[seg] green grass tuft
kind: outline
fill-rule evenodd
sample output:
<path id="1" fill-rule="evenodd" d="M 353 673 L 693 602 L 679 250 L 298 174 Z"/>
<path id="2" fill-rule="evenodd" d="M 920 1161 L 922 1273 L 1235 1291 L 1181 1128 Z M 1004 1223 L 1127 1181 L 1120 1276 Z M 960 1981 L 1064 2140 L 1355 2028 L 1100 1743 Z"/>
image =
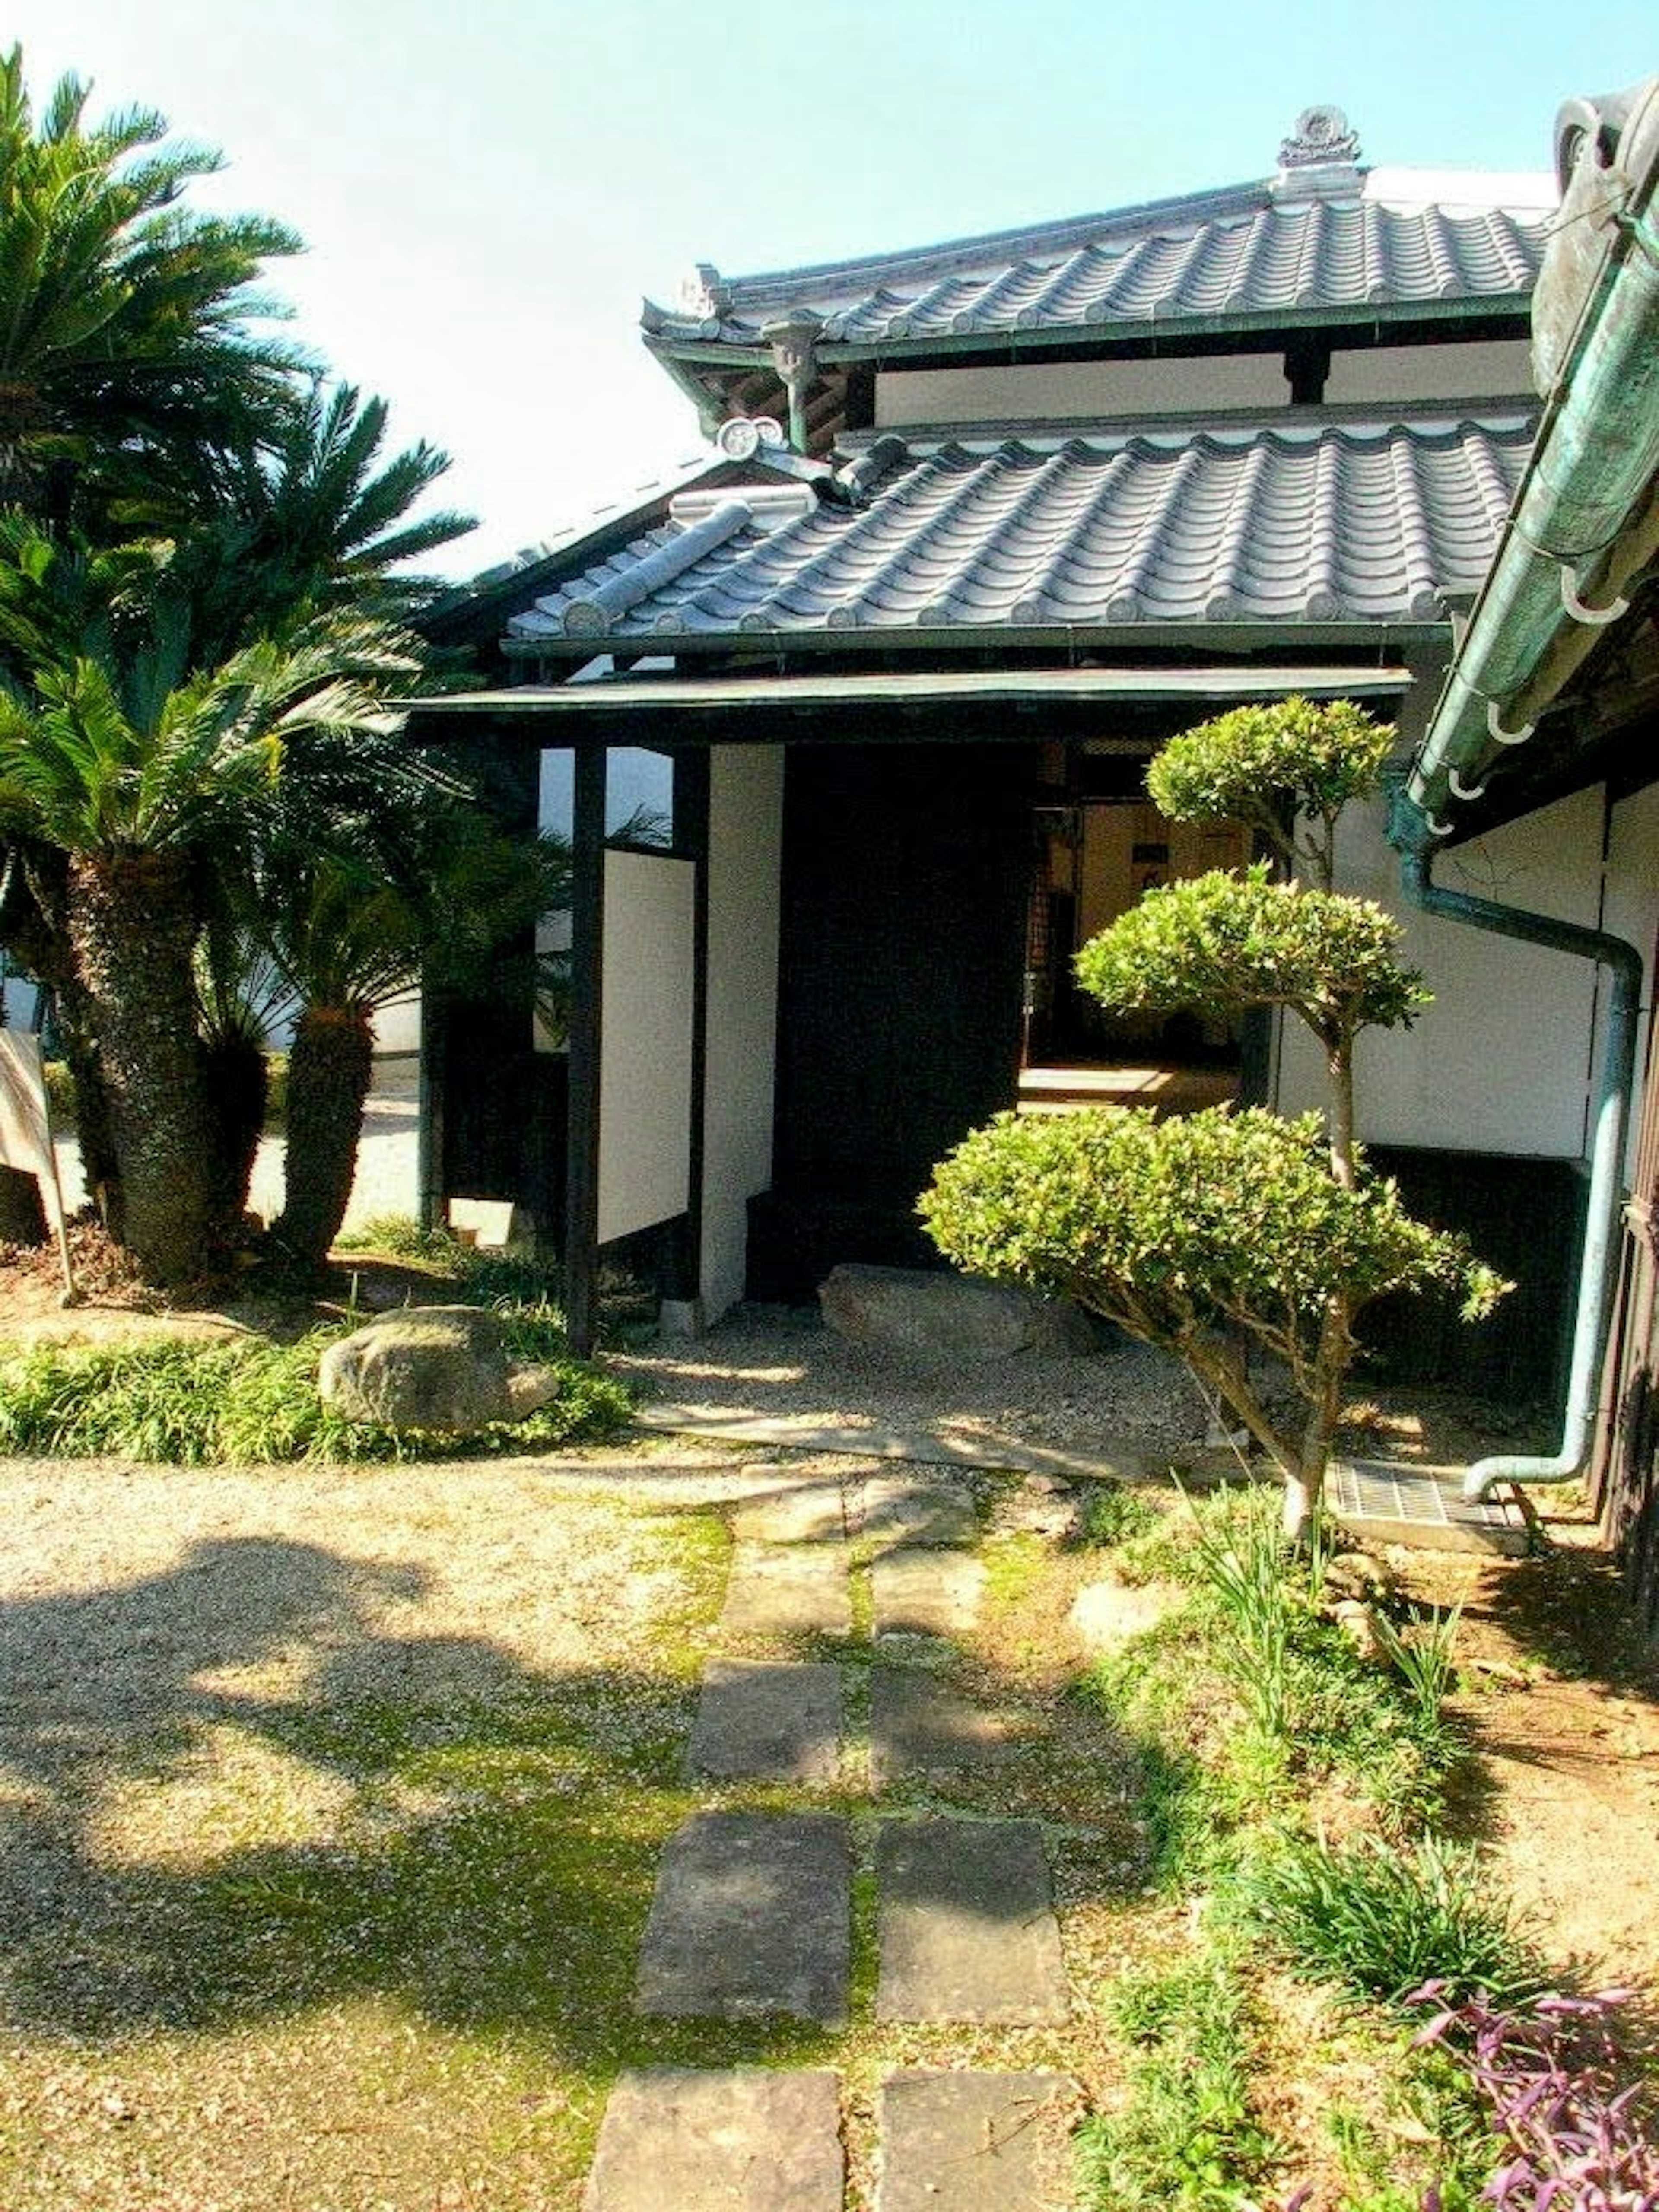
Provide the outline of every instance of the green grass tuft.
<path id="1" fill-rule="evenodd" d="M 462 1437 L 406 1432 L 344 1421 L 324 1407 L 315 1387 L 322 1348 L 348 1328 L 319 1328 L 287 1346 L 253 1338 L 209 1344 L 168 1340 L 109 1346 L 46 1346 L 0 1354 L 0 1451 L 21 1455 L 123 1458 L 190 1466 L 319 1461 L 392 1462 L 603 1440 L 621 1430 L 631 1410 L 624 1386 L 594 1368 L 554 1355 L 562 1375 L 559 1395 L 524 1421 Z M 525 1340 L 544 1343 L 539 1320 L 531 1317 Z"/>
<path id="2" fill-rule="evenodd" d="M 467 1249 L 445 1228 L 423 1229 L 411 1215 L 392 1213 L 364 1218 L 337 1236 L 333 1249 L 343 1253 L 367 1253 L 386 1257 L 434 1261 L 447 1264 L 459 1262 Z"/>
<path id="3" fill-rule="evenodd" d="M 1249 2188 L 1273 2160 L 1277 2148 L 1253 2106 L 1251 2041 L 1244 1996 L 1227 1960 L 1211 1954 L 1169 1971 L 1136 1976 L 1123 1984 L 1110 2007 L 1117 2027 L 1133 2048 L 1129 2064 L 1131 2101 L 1123 2112 L 1086 2120 L 1078 2137 L 1082 2172 L 1097 2212 L 1139 2212 L 1139 2207 L 1179 2207 L 1179 2212 L 1237 2212 L 1253 2201 Z"/>
<path id="4" fill-rule="evenodd" d="M 1545 1976 L 1530 1940 L 1470 1847 L 1431 1834 L 1406 1847 L 1366 1834 L 1338 1846 L 1302 1838 L 1252 1855 L 1236 1869 L 1221 1900 L 1223 1911 L 1247 1934 L 1267 1945 L 1297 1977 L 1330 1984 L 1348 1997 L 1396 2005 L 1431 1978 L 1445 1982 L 1449 2005 L 1481 1990 L 1499 2002 L 1516 2002 L 1540 1991 Z"/>
<path id="5" fill-rule="evenodd" d="M 1114 1548 L 1151 1534 L 1159 1525 L 1163 1517 L 1156 1505 L 1130 1488 L 1117 1482 L 1102 1481 L 1091 1486 L 1087 1494 L 1082 1534 L 1085 1543 L 1100 1548 Z"/>

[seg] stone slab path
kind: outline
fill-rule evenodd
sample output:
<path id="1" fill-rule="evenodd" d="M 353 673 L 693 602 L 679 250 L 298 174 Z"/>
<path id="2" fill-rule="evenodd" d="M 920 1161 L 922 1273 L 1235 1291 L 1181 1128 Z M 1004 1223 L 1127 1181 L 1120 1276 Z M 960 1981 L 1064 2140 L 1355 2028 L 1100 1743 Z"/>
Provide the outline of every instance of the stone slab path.
<path id="1" fill-rule="evenodd" d="M 959 1488 L 902 1477 L 871 1479 L 865 1486 L 863 1533 L 882 1546 L 951 1547 L 973 1544 L 978 1535 L 978 1525 L 971 1496 Z"/>
<path id="2" fill-rule="evenodd" d="M 872 1783 L 879 1790 L 900 1781 L 938 1779 L 962 1771 L 997 1766 L 1006 1762 L 1013 1748 L 1008 1728 L 1000 1717 L 969 1702 L 921 1669 L 876 1666 L 868 1677 Z"/>
<path id="3" fill-rule="evenodd" d="M 829 1663 L 712 1660 L 704 1669 L 702 1691 L 685 1761 L 689 1777 L 816 1784 L 831 1781 L 838 1775 L 845 1715 L 841 1669 Z"/>
<path id="4" fill-rule="evenodd" d="M 717 1790 L 750 1782 L 788 1790 L 848 1785 L 862 1770 L 858 1741 L 848 1740 L 848 1684 L 872 1654 L 854 1648 L 853 1560 L 866 1562 L 876 1634 L 932 1639 L 935 1655 L 974 1627 L 986 1578 L 972 1492 L 929 1476 L 872 1474 L 865 1480 L 790 1482 L 784 1468 L 763 1468 L 777 1483 L 738 1504 L 720 1636 L 770 1644 L 772 1656 L 710 1658 L 684 1759 L 687 1777 Z M 854 1823 L 838 1813 L 708 1809 L 685 1819 L 665 1847 L 640 1957 L 635 2002 L 645 2014 L 727 2021 L 778 2019 L 842 2029 L 851 2012 Z M 1042 1832 L 1037 1821 L 894 1810 L 872 1822 L 877 1954 L 872 2016 L 878 2021 L 978 2026 L 1055 2026 L 1068 2019 L 1069 2000 Z M 836 2074 L 716 2067 L 641 2069 L 620 2076 L 608 2106 L 583 2203 L 591 2212 L 842 2212 L 845 2180 Z M 878 2212 L 1061 2212 L 1072 2201 L 1066 2141 L 1076 2092 L 1062 2075 L 962 2069 L 895 2071 L 880 2089 Z M 872 1788 L 948 1788 L 952 1777 L 1005 1764 L 1018 1747 L 1013 1728 L 924 1666 L 868 1664 L 867 1714 Z M 785 1656 L 805 1638 L 848 1639 L 846 1665 Z"/>
<path id="5" fill-rule="evenodd" d="M 848 1547 L 842 1543 L 740 1544 L 734 1551 L 720 1629 L 726 1636 L 848 1636 L 852 1627 Z"/>
<path id="6" fill-rule="evenodd" d="M 638 2005 L 646 2014 L 735 2020 L 779 2014 L 844 2027 L 849 2002 L 851 1856 L 848 1823 L 830 1814 L 761 1814 L 711 1812 L 694 1814 L 671 1838 L 664 1853 L 641 1950 L 636 1990 Z"/>
<path id="7" fill-rule="evenodd" d="M 786 1544 L 842 1540 L 851 1534 L 848 1501 L 839 1481 L 784 1484 L 776 1492 L 745 1501 L 733 1516 L 733 1535 L 739 1543 L 757 1542 Z"/>
<path id="8" fill-rule="evenodd" d="M 844 2160 L 839 2126 L 839 2077 L 832 2071 L 718 2070 L 653 2069 L 623 2074 L 611 2093 L 583 2199 L 584 2212 L 843 2212 Z"/>
<path id="9" fill-rule="evenodd" d="M 1011 2023 L 1058 2023 L 1068 2017 L 1067 1993 L 1047 1862 L 1038 1823 L 1025 1820 L 972 1820 L 946 1815 L 883 1822 L 876 1846 L 880 1958 L 876 2017 L 888 2020 Z"/>
<path id="10" fill-rule="evenodd" d="M 870 1571 L 876 1633 L 880 1636 L 907 1633 L 949 1637 L 970 1631 L 976 1619 L 986 1573 L 981 1562 L 967 1552 L 903 1547 L 888 1552 L 872 1559 Z"/>
<path id="11" fill-rule="evenodd" d="M 1047 2212 L 1070 2202 L 1068 2136 L 1075 2090 L 1066 2076 L 1046 2071 L 1000 2073 L 916 2069 L 894 2072 L 883 2086 L 880 2102 L 881 2167 L 875 2212 Z"/>

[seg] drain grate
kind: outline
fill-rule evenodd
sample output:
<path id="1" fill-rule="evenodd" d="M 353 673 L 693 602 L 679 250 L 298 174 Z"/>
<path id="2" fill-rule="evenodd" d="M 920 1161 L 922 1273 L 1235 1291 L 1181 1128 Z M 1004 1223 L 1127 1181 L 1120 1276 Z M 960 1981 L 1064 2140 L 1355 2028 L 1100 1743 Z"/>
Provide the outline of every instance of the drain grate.
<path id="1" fill-rule="evenodd" d="M 1486 1500 L 1469 1502 L 1462 1497 L 1461 1471 L 1412 1468 L 1378 1460 L 1345 1460 L 1333 1462 L 1328 1476 L 1327 1498 L 1333 1515 L 1358 1536 L 1429 1549 L 1485 1551 L 1519 1557 L 1528 1549 L 1529 1534 L 1525 1508 L 1511 1485 Z"/>

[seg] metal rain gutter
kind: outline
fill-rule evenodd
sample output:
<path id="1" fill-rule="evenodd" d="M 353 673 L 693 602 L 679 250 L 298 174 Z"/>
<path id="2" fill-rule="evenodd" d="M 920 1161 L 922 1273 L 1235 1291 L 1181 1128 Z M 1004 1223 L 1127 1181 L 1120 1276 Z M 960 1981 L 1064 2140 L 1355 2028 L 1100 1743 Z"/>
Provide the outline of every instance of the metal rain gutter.
<path id="1" fill-rule="evenodd" d="M 1627 118 L 1612 163 L 1604 163 L 1597 131 L 1579 131 L 1553 248 L 1534 298 L 1534 356 L 1553 370 L 1537 441 L 1498 550 L 1407 779 L 1396 842 L 1427 852 L 1455 834 L 1457 803 L 1477 799 L 1504 747 L 1524 743 L 1606 625 L 1625 611 L 1626 587 L 1659 554 L 1659 76 L 1627 95 Z M 1556 349 L 1546 325 L 1551 307 L 1570 310 L 1577 289 L 1585 294 L 1565 345 Z"/>
<path id="2" fill-rule="evenodd" d="M 1590 1154 L 1590 1175 L 1572 1352 L 1561 1444 L 1555 1455 L 1493 1455 L 1471 1465 L 1463 1481 L 1466 1498 L 1482 1500 L 1500 1480 L 1553 1481 L 1576 1476 L 1586 1464 L 1595 1432 L 1597 1389 L 1610 1316 L 1624 1156 L 1634 1076 L 1643 963 L 1633 948 L 1617 936 L 1436 886 L 1431 878 L 1432 854 L 1408 854 L 1402 858 L 1402 886 L 1410 902 L 1425 912 L 1596 962 L 1610 970 L 1612 979 Z"/>
<path id="3" fill-rule="evenodd" d="M 1635 948 L 1613 936 L 1434 885 L 1432 856 L 1456 832 L 1455 806 L 1479 799 L 1502 748 L 1525 743 L 1608 623 L 1626 612 L 1626 588 L 1659 553 L 1659 234 L 1653 224 L 1659 173 L 1659 77 L 1611 104 L 1623 123 L 1613 160 L 1604 159 L 1601 111 L 1590 103 L 1571 102 L 1558 120 L 1565 196 L 1556 237 L 1534 299 L 1534 364 L 1546 370 L 1548 394 L 1539 436 L 1499 547 L 1423 740 L 1392 810 L 1389 836 L 1402 854 L 1402 891 L 1421 910 L 1598 963 L 1613 977 L 1601 1052 L 1568 1395 L 1559 1449 L 1552 1456 L 1492 1455 L 1468 1469 L 1465 1495 L 1478 1500 L 1502 1481 L 1564 1480 L 1583 1469 L 1594 1439 L 1596 1393 L 1609 1321 L 1643 969 Z"/>

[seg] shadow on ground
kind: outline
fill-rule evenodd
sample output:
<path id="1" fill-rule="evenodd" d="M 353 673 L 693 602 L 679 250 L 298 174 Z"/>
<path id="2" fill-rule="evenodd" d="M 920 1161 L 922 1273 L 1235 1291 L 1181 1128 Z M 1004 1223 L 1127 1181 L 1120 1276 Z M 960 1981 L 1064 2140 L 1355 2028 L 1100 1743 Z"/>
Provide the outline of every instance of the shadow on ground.
<path id="1" fill-rule="evenodd" d="M 423 1571 L 395 1560 L 368 1565 L 314 1543 L 252 1536 L 199 1543 L 165 1571 L 128 1583 L 16 1600 L 0 1611 L 0 2013 L 16 2032 L 98 2044 L 147 2030 L 204 2031 L 277 2020 L 353 1996 L 388 1995 L 447 2027 L 512 2033 L 580 2063 L 709 2061 L 708 2022 L 642 2020 L 632 2008 L 636 1960 L 662 1846 L 710 1790 L 686 1784 L 680 1769 L 696 1685 L 686 1668 L 536 1670 L 486 1638 L 391 1637 L 375 1624 L 386 1603 L 422 1595 Z M 714 2056 L 781 2059 L 823 2053 L 830 2039 L 805 2022 L 771 2019 L 712 2030 Z M 830 1811 L 868 1812 L 861 1787 L 817 1799 Z M 720 1802 L 775 1803 L 777 1793 L 737 1790 Z"/>

